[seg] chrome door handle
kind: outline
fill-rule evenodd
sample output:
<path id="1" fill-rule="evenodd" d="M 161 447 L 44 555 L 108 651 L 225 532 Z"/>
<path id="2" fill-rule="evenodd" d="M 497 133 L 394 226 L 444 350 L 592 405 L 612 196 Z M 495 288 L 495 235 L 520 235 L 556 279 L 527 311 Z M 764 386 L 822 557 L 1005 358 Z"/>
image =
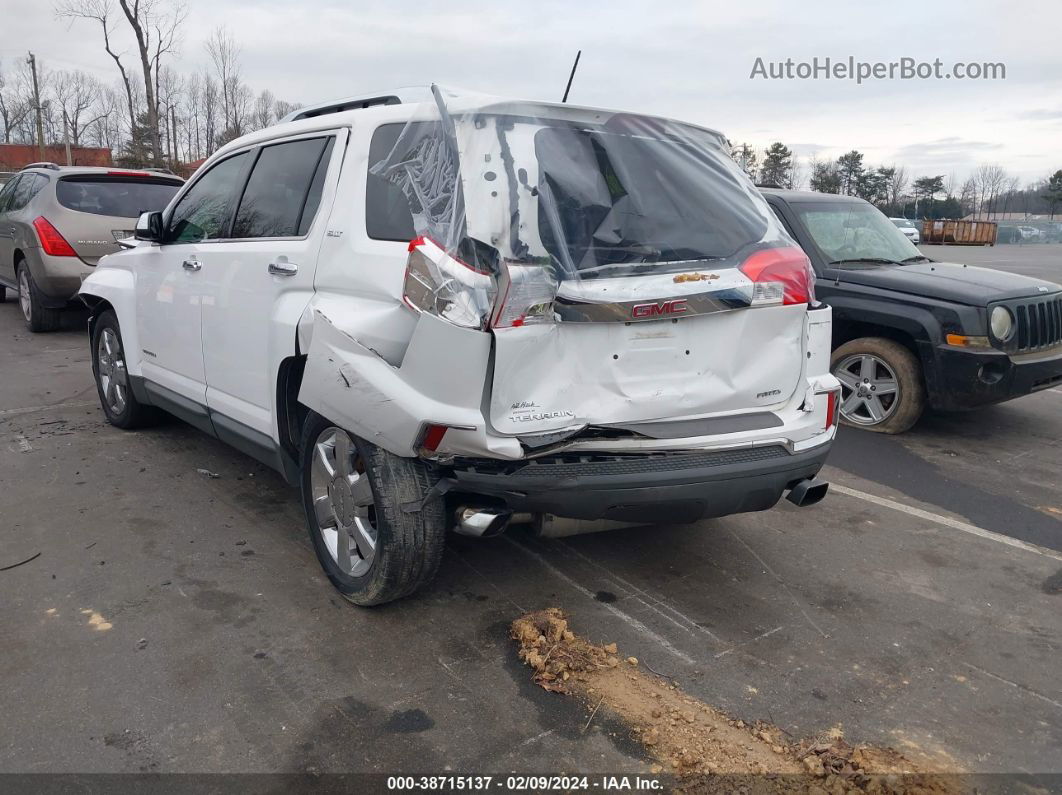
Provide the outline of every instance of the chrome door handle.
<path id="1" fill-rule="evenodd" d="M 185 270 L 192 271 L 199 271 L 202 267 L 201 263 L 198 260 L 192 259 L 183 261 L 182 266 Z"/>
<path id="2" fill-rule="evenodd" d="M 268 268 L 269 273 L 274 275 L 287 276 L 295 275 L 298 270 L 297 264 L 281 260 L 269 263 Z"/>

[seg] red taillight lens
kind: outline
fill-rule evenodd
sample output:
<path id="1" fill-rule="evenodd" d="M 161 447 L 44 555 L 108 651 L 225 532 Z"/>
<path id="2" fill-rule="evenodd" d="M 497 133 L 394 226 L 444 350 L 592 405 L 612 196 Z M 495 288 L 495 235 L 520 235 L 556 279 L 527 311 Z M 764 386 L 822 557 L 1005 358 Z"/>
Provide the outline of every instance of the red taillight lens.
<path id="1" fill-rule="evenodd" d="M 36 231 L 45 254 L 52 256 L 67 257 L 77 257 L 76 252 L 51 223 L 42 216 L 35 219 L 33 225 Z"/>
<path id="2" fill-rule="evenodd" d="M 438 449 L 448 428 L 447 426 L 435 424 L 427 424 L 422 432 L 420 441 L 418 446 L 421 451 L 434 452 Z"/>
<path id="3" fill-rule="evenodd" d="M 798 247 L 787 246 L 779 248 L 763 249 L 753 254 L 738 267 L 755 285 L 753 304 L 780 303 L 785 305 L 809 303 L 814 300 L 814 276 L 808 256 Z"/>
<path id="4" fill-rule="evenodd" d="M 827 392 L 827 409 L 825 427 L 827 431 L 837 423 L 838 413 L 838 408 L 840 396 L 840 389 Z"/>

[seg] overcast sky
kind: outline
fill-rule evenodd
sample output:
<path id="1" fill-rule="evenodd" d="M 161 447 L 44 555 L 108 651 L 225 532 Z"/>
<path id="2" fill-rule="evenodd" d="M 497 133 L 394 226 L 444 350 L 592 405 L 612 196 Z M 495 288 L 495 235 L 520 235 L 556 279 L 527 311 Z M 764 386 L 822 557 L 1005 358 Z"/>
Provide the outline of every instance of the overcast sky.
<path id="1" fill-rule="evenodd" d="M 870 3 L 763 0 L 756 2 L 700 3 L 683 0 L 558 2 L 554 0 L 410 2 L 188 0 L 189 15 L 176 68 L 188 72 L 207 65 L 203 43 L 213 28 L 225 24 L 242 43 L 245 79 L 256 92 L 267 87 L 281 98 L 306 103 L 394 86 L 438 82 L 497 94 L 559 100 L 576 50 L 584 50 L 570 102 L 662 114 L 717 128 L 734 141 L 747 141 L 761 148 L 779 139 L 804 156 L 834 157 L 854 147 L 865 153 L 870 164 L 904 163 L 914 175 L 955 173 L 960 179 L 979 163 L 997 163 L 1028 181 L 1062 168 L 1062 2 L 909 2 Z M 117 72 L 102 49 L 100 30 L 91 22 L 55 21 L 51 0 L 0 0 L 0 57 L 6 66 L 30 48 L 49 69 L 83 68 L 112 81 Z M 890 62 L 906 56 L 925 61 L 1004 62 L 1006 80 L 889 80 L 868 82 L 749 79 L 756 59 L 805 61 L 815 57 Z"/>

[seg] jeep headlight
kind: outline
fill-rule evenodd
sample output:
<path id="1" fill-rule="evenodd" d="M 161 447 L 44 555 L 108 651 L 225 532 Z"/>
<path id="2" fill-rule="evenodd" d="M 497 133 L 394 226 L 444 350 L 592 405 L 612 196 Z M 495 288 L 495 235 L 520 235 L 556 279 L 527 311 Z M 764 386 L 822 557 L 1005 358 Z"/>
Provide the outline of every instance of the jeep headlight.
<path id="1" fill-rule="evenodd" d="M 1000 306 L 995 306 L 990 313 L 990 328 L 994 338 L 1002 342 L 1007 341 L 1013 332 L 1014 322 L 1012 314 L 1006 307 Z"/>

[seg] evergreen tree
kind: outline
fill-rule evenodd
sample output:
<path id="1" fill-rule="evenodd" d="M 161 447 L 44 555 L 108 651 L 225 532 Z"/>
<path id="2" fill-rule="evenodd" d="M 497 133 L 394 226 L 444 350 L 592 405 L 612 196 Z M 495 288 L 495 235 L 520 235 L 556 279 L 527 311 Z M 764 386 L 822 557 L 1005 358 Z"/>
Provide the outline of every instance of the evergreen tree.
<path id="1" fill-rule="evenodd" d="M 1062 168 L 1053 174 L 1047 182 L 1045 191 L 1041 195 L 1043 199 L 1047 202 L 1051 219 L 1053 220 L 1057 206 L 1062 203 Z"/>
<path id="2" fill-rule="evenodd" d="M 765 155 L 760 172 L 760 182 L 765 185 L 788 188 L 792 187 L 792 174 L 793 170 L 792 151 L 780 142 L 774 142 L 765 151 Z"/>
<path id="3" fill-rule="evenodd" d="M 847 195 L 855 195 L 857 186 L 863 174 L 863 154 L 854 149 L 837 159 L 837 173 L 840 180 L 840 193 Z"/>

